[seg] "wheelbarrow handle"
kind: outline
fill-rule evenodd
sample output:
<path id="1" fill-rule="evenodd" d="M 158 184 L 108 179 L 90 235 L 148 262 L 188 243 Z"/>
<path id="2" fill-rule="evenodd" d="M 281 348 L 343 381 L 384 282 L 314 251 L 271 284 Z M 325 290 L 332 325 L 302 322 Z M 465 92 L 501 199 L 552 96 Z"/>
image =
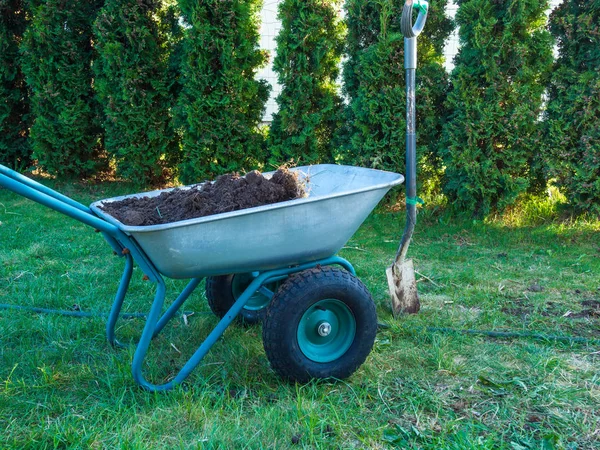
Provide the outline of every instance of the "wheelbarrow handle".
<path id="1" fill-rule="evenodd" d="M 1 186 L 15 193 L 75 219 L 108 234 L 112 236 L 118 233 L 117 227 L 97 217 L 90 211 L 86 211 L 74 206 L 70 203 L 42 191 L 13 178 L 0 173 L 0 186 Z"/>
<path id="2" fill-rule="evenodd" d="M 121 253 L 122 247 L 115 238 L 115 235 L 118 231 L 116 227 L 110 224 L 94 215 L 88 207 L 7 167 L 0 164 L 0 186 L 1 186 L 31 200 L 69 216 L 101 231 L 104 237 L 114 251 Z"/>
<path id="3" fill-rule="evenodd" d="M 21 174 L 5 166 L 0 164 L 0 174 L 12 179 L 39 192 L 41 192 L 80 210 L 89 213 L 90 211 L 88 207 L 68 197 Z"/>
<path id="4" fill-rule="evenodd" d="M 100 231 L 115 253 L 122 256 L 126 248 L 136 262 L 151 281 L 156 281 L 160 276 L 159 272 L 134 240 L 127 235 L 116 226 L 98 217 L 87 207 L 71 199 L 0 164 L 0 186 L 42 205 L 61 213 Z"/>
<path id="5" fill-rule="evenodd" d="M 405 38 L 413 38 L 418 36 L 422 31 L 424 27 L 428 13 L 429 7 L 428 1 L 424 0 L 406 0 L 402 11 L 401 20 L 401 30 Z M 420 10 L 413 26 L 412 22 L 412 8 Z"/>

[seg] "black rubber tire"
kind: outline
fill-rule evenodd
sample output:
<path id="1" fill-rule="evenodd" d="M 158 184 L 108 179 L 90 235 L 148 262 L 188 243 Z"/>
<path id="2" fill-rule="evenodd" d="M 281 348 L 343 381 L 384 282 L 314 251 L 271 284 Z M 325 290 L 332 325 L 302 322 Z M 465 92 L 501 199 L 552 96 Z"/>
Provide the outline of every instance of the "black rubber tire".
<path id="1" fill-rule="evenodd" d="M 377 318 L 375 306 L 370 293 L 360 280 L 345 270 L 329 267 L 324 267 L 307 270 L 290 276 L 273 297 L 263 321 L 263 343 L 265 351 L 273 369 L 286 379 L 303 383 L 315 378 L 321 379 L 328 378 L 343 379 L 348 377 L 356 371 L 366 359 L 373 346 L 377 330 Z M 335 360 L 323 363 L 310 360 L 300 348 L 297 335 L 300 321 L 306 311 L 317 302 L 327 299 L 334 299 L 342 302 L 351 312 L 354 317 L 356 328 L 354 339 L 346 352 Z"/>
<path id="2" fill-rule="evenodd" d="M 218 318 L 223 318 L 237 299 L 234 295 L 232 287 L 234 276 L 232 273 L 227 275 L 208 277 L 206 280 L 206 286 L 205 290 L 208 303 L 211 310 Z M 240 323 L 245 324 L 254 324 L 262 322 L 267 310 L 266 307 L 259 310 L 242 309 L 236 320 Z M 268 287 L 277 288 L 273 284 Z"/>

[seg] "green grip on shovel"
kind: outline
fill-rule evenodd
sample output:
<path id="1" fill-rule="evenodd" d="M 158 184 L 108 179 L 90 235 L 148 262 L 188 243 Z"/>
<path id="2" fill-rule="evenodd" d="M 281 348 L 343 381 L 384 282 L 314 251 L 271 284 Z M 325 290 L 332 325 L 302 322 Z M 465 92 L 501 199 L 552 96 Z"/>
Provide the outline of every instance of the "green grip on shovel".
<path id="1" fill-rule="evenodd" d="M 418 9 L 420 13 L 425 14 L 427 14 L 429 6 L 428 2 L 424 0 L 417 0 L 413 2 L 413 7 L 414 9 Z"/>
<path id="2" fill-rule="evenodd" d="M 407 197 L 406 200 L 406 204 L 409 205 L 414 205 L 421 204 L 423 205 L 425 203 L 424 200 L 419 197 Z"/>

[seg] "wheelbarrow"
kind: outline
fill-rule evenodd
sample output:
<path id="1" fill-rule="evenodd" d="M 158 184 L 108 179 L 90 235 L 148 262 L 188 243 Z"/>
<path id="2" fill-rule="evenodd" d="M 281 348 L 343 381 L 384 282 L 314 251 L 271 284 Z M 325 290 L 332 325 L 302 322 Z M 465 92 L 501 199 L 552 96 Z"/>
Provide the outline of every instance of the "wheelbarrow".
<path id="1" fill-rule="evenodd" d="M 377 327 L 376 312 L 372 297 L 349 262 L 335 254 L 344 246 L 388 190 L 404 181 L 401 174 L 356 167 L 336 165 L 317 165 L 294 168 L 309 194 L 305 198 L 166 224 L 147 226 L 127 226 L 105 212 L 101 205 L 129 197 L 158 196 L 163 190 L 101 200 L 87 207 L 0 164 L 0 186 L 84 223 L 101 232 L 115 254 L 125 259 L 124 271 L 106 323 L 106 336 L 112 346 L 122 346 L 115 336 L 115 328 L 132 275 L 134 261 L 157 288 L 133 356 L 132 371 L 134 381 L 149 391 L 167 391 L 188 377 L 237 316 L 249 322 L 263 321 L 263 347 L 271 365 L 278 374 L 292 381 L 305 382 L 313 378 L 347 378 L 362 364 L 372 349 Z M 204 278 L 209 306 L 221 319 L 175 376 L 164 384 L 155 384 L 145 378 L 143 368 L 151 340 L 161 332 Z M 166 288 L 164 277 L 191 280 L 164 312 Z"/>

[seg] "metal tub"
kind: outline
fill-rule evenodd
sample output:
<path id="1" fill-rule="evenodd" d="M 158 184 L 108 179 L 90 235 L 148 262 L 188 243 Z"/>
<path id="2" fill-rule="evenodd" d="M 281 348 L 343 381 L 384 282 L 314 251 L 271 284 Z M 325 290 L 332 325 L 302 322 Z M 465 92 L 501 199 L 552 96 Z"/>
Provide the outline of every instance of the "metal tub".
<path id="1" fill-rule="evenodd" d="M 166 224 L 147 226 L 127 226 L 99 208 L 102 204 L 132 197 L 156 196 L 167 190 L 161 190 L 106 199 L 95 202 L 90 207 L 96 215 L 117 226 L 124 232 L 134 238 L 161 273 L 171 278 L 188 278 L 254 271 L 261 271 L 299 264 L 332 256 L 343 247 L 390 188 L 403 182 L 405 178 L 400 174 L 351 166 L 331 165 L 315 165 L 293 168 L 305 182 L 308 196 L 304 198 L 263 206 Z M 268 177 L 273 173 L 263 174 Z"/>

